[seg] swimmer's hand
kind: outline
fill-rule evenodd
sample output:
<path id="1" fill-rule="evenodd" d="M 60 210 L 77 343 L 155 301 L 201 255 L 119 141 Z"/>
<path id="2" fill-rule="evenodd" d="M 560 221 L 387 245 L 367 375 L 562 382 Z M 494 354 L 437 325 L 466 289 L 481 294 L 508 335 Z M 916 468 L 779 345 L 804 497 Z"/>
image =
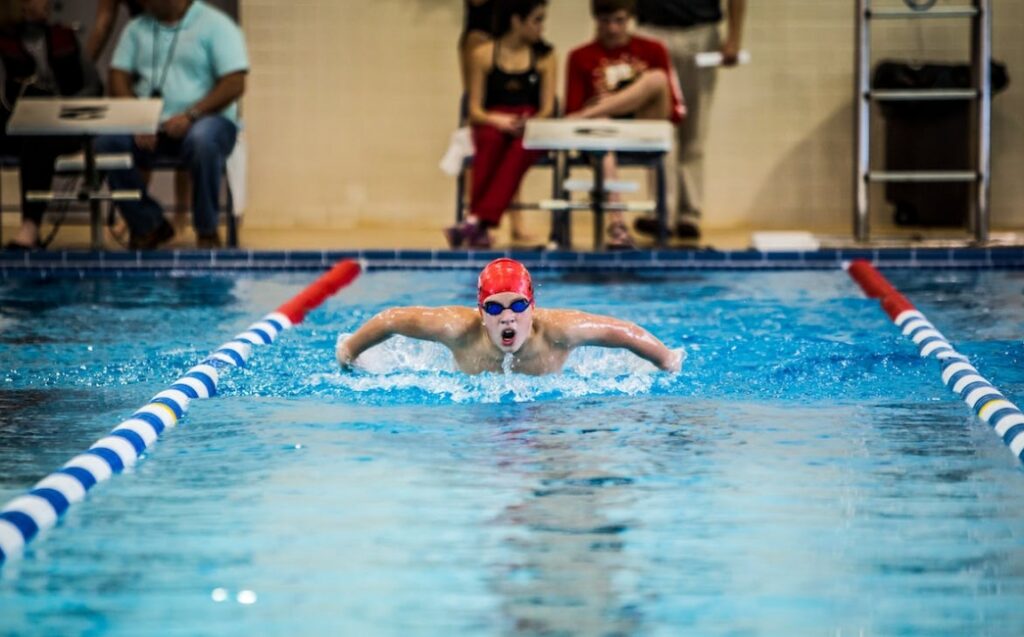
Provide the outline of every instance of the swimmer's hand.
<path id="1" fill-rule="evenodd" d="M 338 339 L 336 346 L 336 357 L 342 371 L 353 371 L 353 358 L 346 344 L 345 334 Z"/>
<path id="2" fill-rule="evenodd" d="M 668 356 L 666 358 L 659 367 L 663 371 L 671 373 L 678 373 L 681 369 L 682 361 L 684 357 L 682 349 L 678 350 L 669 350 Z"/>

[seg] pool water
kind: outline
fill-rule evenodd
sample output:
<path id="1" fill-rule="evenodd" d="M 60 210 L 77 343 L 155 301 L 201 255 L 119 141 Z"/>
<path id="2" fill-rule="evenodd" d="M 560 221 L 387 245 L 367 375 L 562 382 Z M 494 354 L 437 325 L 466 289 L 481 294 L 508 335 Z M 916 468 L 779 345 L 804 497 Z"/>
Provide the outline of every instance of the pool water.
<path id="1" fill-rule="evenodd" d="M 1000 440 L 942 385 L 936 362 L 924 359 L 842 272 L 536 273 L 538 303 L 610 314 L 638 322 L 688 356 L 680 375 L 666 375 L 623 352 L 580 350 L 561 376 L 461 375 L 442 349 L 397 338 L 366 354 L 362 370 L 340 374 L 332 359 L 335 340 L 380 310 L 395 304 L 472 304 L 475 272 L 368 272 L 271 346 L 256 348 L 247 368 L 223 375 L 218 397 L 200 402 L 127 473 L 99 486 L 0 572 L 0 634 L 679 635 L 1020 635 L 1024 619 L 1024 472 Z M 205 355 L 304 287 L 309 274 L 8 280 L 0 285 L 0 501 L 6 502 L 87 447 Z M 996 386 L 1019 404 L 1024 398 L 1024 272 L 921 270 L 888 272 L 891 279 Z"/>

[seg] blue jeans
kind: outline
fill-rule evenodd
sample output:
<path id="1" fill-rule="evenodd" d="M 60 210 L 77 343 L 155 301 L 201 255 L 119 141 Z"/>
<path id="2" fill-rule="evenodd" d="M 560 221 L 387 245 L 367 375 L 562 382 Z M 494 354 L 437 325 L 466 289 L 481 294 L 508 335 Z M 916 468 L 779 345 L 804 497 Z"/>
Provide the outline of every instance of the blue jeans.
<path id="1" fill-rule="evenodd" d="M 237 126 L 232 122 L 219 114 L 199 118 L 182 139 L 174 139 L 159 134 L 155 152 L 139 149 L 130 135 L 105 136 L 97 138 L 95 145 L 96 153 L 131 153 L 133 157 L 133 169 L 110 171 L 106 177 L 112 190 L 137 190 L 143 192 L 141 201 L 119 202 L 118 206 L 133 236 L 143 236 L 157 229 L 163 220 L 163 207 L 149 194 L 140 171 L 151 167 L 154 157 L 175 157 L 189 170 L 192 178 L 194 226 L 197 235 L 208 236 L 217 233 L 219 191 L 226 160 L 233 149 L 237 138 Z"/>

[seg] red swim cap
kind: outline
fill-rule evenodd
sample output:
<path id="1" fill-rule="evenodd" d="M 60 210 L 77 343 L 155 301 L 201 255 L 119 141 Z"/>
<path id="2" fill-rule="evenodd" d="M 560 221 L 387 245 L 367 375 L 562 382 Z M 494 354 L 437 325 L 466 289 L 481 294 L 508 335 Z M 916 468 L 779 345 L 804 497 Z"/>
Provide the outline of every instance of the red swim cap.
<path id="1" fill-rule="evenodd" d="M 533 304 L 534 298 L 531 276 L 526 268 L 520 262 L 507 258 L 500 258 L 491 262 L 483 268 L 478 279 L 478 304 L 482 305 L 485 299 L 494 294 L 509 292 L 521 294 Z"/>

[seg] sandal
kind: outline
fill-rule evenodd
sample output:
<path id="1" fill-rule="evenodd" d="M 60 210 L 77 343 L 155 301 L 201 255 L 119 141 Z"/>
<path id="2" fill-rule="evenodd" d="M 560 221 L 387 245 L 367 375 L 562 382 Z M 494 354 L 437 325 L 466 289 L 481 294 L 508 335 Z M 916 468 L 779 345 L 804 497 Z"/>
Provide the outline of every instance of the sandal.
<path id="1" fill-rule="evenodd" d="M 478 249 L 489 249 L 493 246 L 488 229 L 481 224 L 471 224 L 466 235 L 467 247 Z"/>
<path id="2" fill-rule="evenodd" d="M 466 238 L 466 232 L 467 226 L 474 225 L 467 222 L 463 222 L 459 224 L 445 228 L 443 232 L 447 240 L 449 247 L 453 249 L 461 247 Z"/>
<path id="3" fill-rule="evenodd" d="M 41 242 L 37 240 L 34 245 L 27 245 L 11 241 L 4 245 L 4 250 L 15 252 L 29 252 L 43 250 L 45 246 Z"/>
<path id="4" fill-rule="evenodd" d="M 606 236 L 605 247 L 610 250 L 631 250 L 636 248 L 636 244 L 627 227 L 622 221 L 609 224 L 606 231 Z"/>
<path id="5" fill-rule="evenodd" d="M 466 247 L 471 248 L 488 249 L 492 247 L 492 243 L 487 229 L 481 224 L 466 221 L 460 224 L 446 228 L 444 233 L 451 249 L 458 248 L 466 244 Z"/>

